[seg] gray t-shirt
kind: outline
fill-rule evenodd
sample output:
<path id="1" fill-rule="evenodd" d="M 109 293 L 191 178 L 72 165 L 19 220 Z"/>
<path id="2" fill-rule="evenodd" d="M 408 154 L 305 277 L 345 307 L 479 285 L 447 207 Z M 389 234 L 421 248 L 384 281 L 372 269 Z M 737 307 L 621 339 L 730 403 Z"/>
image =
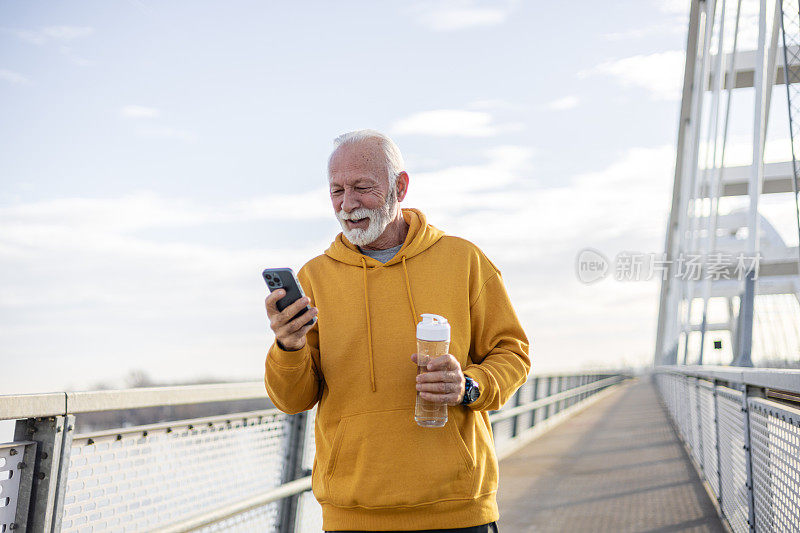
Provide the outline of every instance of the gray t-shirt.
<path id="1" fill-rule="evenodd" d="M 366 250 L 359 247 L 359 249 L 363 254 L 378 260 L 382 263 L 385 263 L 390 260 L 395 256 L 402 246 L 402 244 L 397 246 L 390 248 L 382 250 Z"/>

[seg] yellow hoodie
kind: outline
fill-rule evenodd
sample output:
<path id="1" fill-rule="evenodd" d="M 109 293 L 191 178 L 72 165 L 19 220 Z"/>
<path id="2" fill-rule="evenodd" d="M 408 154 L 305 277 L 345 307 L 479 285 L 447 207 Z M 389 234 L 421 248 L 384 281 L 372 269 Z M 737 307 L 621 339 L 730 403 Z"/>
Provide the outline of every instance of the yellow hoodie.
<path id="1" fill-rule="evenodd" d="M 316 451 L 312 479 L 313 493 L 322 506 L 324 530 L 409 530 L 469 527 L 498 520 L 496 499 L 498 469 L 488 411 L 499 409 L 526 379 L 529 370 L 528 341 L 509 300 L 498 270 L 471 242 L 448 235 L 426 223 L 424 215 L 416 209 L 401 210 L 410 231 L 396 256 L 384 264 L 363 254 L 340 233 L 327 251 L 304 265 L 297 275 L 307 296 L 319 310 L 318 322 L 309 332 L 303 349 L 286 352 L 273 343 L 266 358 L 265 384 L 271 400 L 283 412 L 296 413 L 319 404 L 315 424 Z M 469 406 L 448 406 L 448 421 L 442 429 L 417 427 L 414 418 L 416 365 L 409 358 L 416 351 L 415 326 L 421 312 L 443 315 L 451 325 L 450 353 L 459 361 L 464 372 L 480 385 L 480 398 Z"/>

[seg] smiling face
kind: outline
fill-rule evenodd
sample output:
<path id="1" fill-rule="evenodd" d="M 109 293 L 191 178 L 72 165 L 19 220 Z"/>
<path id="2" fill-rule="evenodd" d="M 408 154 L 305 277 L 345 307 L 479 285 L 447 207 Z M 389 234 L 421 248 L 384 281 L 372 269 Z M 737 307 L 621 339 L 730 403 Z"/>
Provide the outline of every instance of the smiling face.
<path id="1" fill-rule="evenodd" d="M 332 155 L 329 164 L 329 181 L 331 201 L 337 217 L 348 240 L 359 246 L 364 246 L 373 242 L 380 236 L 396 214 L 398 202 L 395 188 L 388 178 L 386 167 L 385 158 L 377 141 L 368 140 L 340 146 Z"/>

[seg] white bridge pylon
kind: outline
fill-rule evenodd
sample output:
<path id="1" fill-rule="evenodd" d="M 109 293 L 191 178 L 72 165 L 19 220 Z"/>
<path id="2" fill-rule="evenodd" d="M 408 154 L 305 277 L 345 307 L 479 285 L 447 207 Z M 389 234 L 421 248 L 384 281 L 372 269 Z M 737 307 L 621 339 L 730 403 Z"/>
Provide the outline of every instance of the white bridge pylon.
<path id="1" fill-rule="evenodd" d="M 800 361 L 800 249 L 788 245 L 770 221 L 770 210 L 778 202 L 791 202 L 797 228 L 791 228 L 800 236 L 800 211 L 797 205 L 798 163 L 800 135 L 792 134 L 792 125 L 800 131 L 800 111 L 793 111 L 795 80 L 800 80 L 800 13 L 797 0 L 691 0 L 690 16 L 671 211 L 666 234 L 666 272 L 662 282 L 654 363 L 659 364 L 702 364 L 716 358 L 717 363 L 752 367 L 753 361 Z M 764 162 L 765 143 L 768 131 L 792 147 L 790 160 Z M 740 276 L 719 277 L 709 259 L 725 257 L 731 264 L 747 260 L 756 266 Z M 687 257 L 701 257 L 700 277 L 681 277 L 678 265 Z M 742 139 L 743 124 L 751 156 L 749 165 L 725 164 L 744 157 L 741 142 L 733 143 L 730 138 Z M 765 194 L 772 196 L 768 206 L 761 201 Z"/>

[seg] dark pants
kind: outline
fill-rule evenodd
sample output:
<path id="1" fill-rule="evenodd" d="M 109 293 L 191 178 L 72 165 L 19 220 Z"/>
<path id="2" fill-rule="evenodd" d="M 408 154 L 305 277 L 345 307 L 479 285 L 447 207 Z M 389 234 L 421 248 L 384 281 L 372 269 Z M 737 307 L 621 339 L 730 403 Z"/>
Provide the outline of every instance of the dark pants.
<path id="1" fill-rule="evenodd" d="M 496 522 L 482 525 L 463 528 L 427 530 L 401 531 L 396 531 L 392 533 L 498 533 L 498 527 Z M 324 533 L 381 533 L 379 532 L 349 531 L 327 531 Z"/>

